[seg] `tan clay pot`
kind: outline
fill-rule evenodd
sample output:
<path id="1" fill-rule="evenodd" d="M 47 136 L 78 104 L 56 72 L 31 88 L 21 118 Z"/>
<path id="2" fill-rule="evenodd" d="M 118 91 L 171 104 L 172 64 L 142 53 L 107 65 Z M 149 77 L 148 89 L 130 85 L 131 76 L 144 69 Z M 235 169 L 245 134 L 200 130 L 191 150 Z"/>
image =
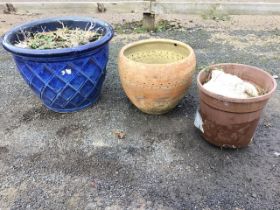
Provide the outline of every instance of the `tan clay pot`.
<path id="1" fill-rule="evenodd" d="M 129 44 L 122 48 L 119 54 L 119 73 L 122 86 L 126 94 L 132 103 L 142 111 L 149 114 L 163 114 L 173 109 L 184 96 L 192 81 L 192 76 L 195 69 L 196 63 L 195 55 L 193 50 L 190 46 L 178 41 L 166 39 L 149 39 Z"/>
<path id="2" fill-rule="evenodd" d="M 202 136 L 209 142 L 217 146 L 235 148 L 239 148 L 247 146 L 251 142 L 263 109 L 277 87 L 276 82 L 272 77 L 272 76 L 263 70 L 256 67 L 239 64 L 218 64 L 210 67 L 210 70 L 216 67 L 222 68 L 226 73 L 230 73 L 236 75 L 242 79 L 257 85 L 265 90 L 266 94 L 248 99 L 235 99 L 222 96 L 208 91 L 201 85 L 205 83 L 210 71 L 202 70 L 197 77 L 197 83 L 199 90 L 200 104 L 199 111 L 196 116 L 195 123 L 197 127 L 199 127 L 202 132 Z"/>

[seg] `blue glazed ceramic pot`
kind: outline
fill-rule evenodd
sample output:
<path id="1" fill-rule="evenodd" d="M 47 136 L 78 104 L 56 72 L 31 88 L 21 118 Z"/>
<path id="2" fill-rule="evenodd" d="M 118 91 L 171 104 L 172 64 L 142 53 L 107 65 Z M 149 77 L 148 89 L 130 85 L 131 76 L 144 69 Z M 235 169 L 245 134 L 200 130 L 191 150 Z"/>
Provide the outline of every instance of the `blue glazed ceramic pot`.
<path id="1" fill-rule="evenodd" d="M 108 60 L 109 48 L 108 44 L 113 36 L 113 28 L 107 23 L 98 19 L 83 17 L 62 17 L 60 18 L 55 18 L 39 20 L 16 27 L 4 35 L 3 42 L 3 47 L 13 54 L 14 60 L 20 73 L 26 82 L 32 89 L 35 93 L 42 101 L 45 106 L 54 111 L 59 112 L 71 112 L 80 110 L 89 106 L 96 102 L 100 96 L 101 89 L 106 73 L 106 67 Z M 94 28 L 100 28 L 103 32 L 103 36 L 98 40 L 87 44 L 72 48 L 50 49 L 43 50 L 22 48 L 15 46 L 18 41 L 24 39 L 22 32 L 41 32 L 42 30 L 49 31 L 55 30 L 62 27 L 62 22 L 64 26 L 73 29 L 77 28 L 86 29 L 92 23 L 94 23 Z"/>

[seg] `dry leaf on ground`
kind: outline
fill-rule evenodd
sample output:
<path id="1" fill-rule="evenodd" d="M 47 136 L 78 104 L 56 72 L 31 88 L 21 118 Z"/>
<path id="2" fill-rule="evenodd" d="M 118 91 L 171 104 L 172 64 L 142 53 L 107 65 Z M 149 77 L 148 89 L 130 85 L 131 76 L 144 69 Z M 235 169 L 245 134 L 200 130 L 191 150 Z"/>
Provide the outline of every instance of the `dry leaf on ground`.
<path id="1" fill-rule="evenodd" d="M 124 131 L 114 131 L 115 136 L 119 139 L 124 139 L 126 135 Z"/>

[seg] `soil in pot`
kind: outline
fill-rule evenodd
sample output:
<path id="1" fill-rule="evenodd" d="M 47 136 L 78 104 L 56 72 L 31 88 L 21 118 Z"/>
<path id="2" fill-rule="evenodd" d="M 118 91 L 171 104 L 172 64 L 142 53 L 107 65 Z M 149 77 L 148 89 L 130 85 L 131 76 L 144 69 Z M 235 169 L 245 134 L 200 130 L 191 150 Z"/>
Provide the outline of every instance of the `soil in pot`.
<path id="1" fill-rule="evenodd" d="M 37 49 L 39 50 L 50 49 L 71 48 L 86 44 L 90 42 L 94 42 L 102 37 L 102 29 L 100 28 L 95 29 L 95 27 L 93 23 L 90 24 L 90 26 L 83 29 L 78 28 L 72 29 L 65 26 L 62 22 L 61 25 L 62 27 L 52 31 L 47 31 L 43 30 L 42 32 L 35 32 L 22 31 L 23 40 L 20 40 L 14 45 L 22 48 Z"/>

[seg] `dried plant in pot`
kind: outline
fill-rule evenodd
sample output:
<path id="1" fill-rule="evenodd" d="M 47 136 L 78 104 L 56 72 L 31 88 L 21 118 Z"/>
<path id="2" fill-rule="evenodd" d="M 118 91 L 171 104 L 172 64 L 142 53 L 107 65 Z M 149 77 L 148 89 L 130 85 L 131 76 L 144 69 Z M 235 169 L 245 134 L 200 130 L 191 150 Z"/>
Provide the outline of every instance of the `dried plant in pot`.
<path id="1" fill-rule="evenodd" d="M 5 34 L 2 44 L 7 51 L 11 52 L 18 69 L 23 78 L 35 93 L 41 100 L 45 106 L 54 111 L 59 112 L 71 112 L 80 110 L 89 106 L 96 102 L 100 96 L 101 89 L 106 73 L 106 66 L 108 61 L 109 47 L 108 43 L 113 36 L 113 29 L 109 24 L 101 20 L 87 17 L 62 17 L 54 18 L 44 19 L 27 23 L 16 27 Z"/>
<path id="2" fill-rule="evenodd" d="M 119 59 L 118 63 L 119 67 L 119 73 L 122 86 L 126 94 L 132 103 L 143 112 L 150 114 L 163 114 L 173 109 L 184 96 L 192 81 L 192 76 L 194 72 L 196 64 L 196 59 L 193 49 L 188 45 L 178 41 L 166 39 L 149 39 L 132 43 L 127 45 L 122 48 L 119 54 Z"/>
<path id="3" fill-rule="evenodd" d="M 230 63 L 226 64 L 219 64 L 213 65 L 208 68 L 201 71 L 197 77 L 197 84 L 199 91 L 199 96 L 200 102 L 199 109 L 196 115 L 195 122 L 195 126 L 199 128 L 205 140 L 217 146 L 232 148 L 239 148 L 246 147 L 252 140 L 262 112 L 265 106 L 275 90 L 276 90 L 276 82 L 270 74 L 259 68 L 241 64 L 233 64 Z M 228 97 L 208 91 L 203 85 L 209 78 L 211 71 L 218 68 L 223 70 L 226 73 L 238 76 L 241 79 L 255 85 L 263 90 L 259 96 L 241 99 Z"/>

